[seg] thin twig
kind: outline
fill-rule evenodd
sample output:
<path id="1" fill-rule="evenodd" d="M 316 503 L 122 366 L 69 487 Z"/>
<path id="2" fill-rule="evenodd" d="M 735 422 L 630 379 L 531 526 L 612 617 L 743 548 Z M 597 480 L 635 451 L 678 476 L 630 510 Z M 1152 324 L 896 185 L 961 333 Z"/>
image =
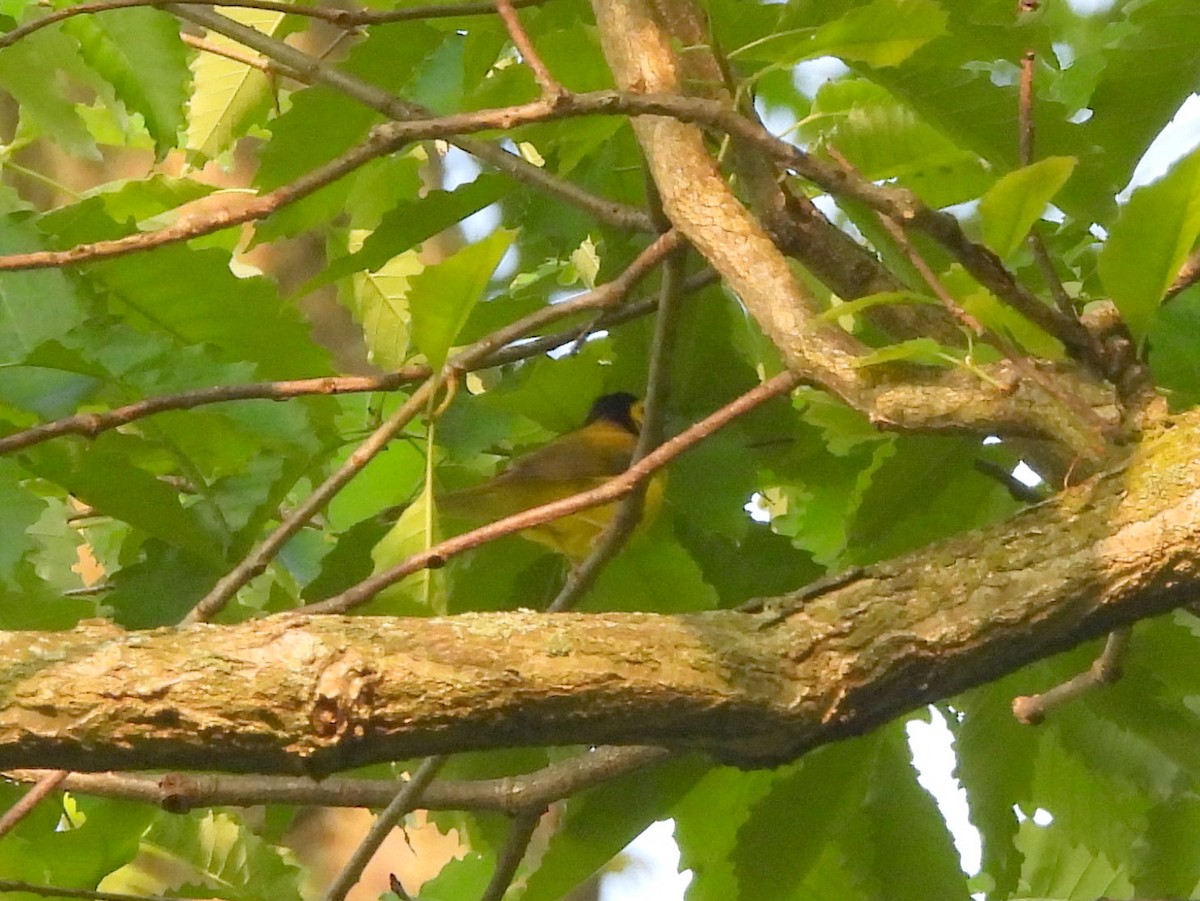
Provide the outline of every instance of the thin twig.
<path id="1" fill-rule="evenodd" d="M 552 99 L 562 96 L 567 93 L 565 89 L 550 72 L 538 53 L 522 24 L 518 13 L 513 4 L 513 0 L 496 0 L 496 11 L 503 22 L 516 49 L 522 58 L 532 71 L 542 91 L 544 97 Z"/>
<path id="2" fill-rule="evenodd" d="M 347 458 L 346 462 L 284 518 L 278 527 L 231 570 L 219 579 L 212 589 L 202 598 L 182 620 L 183 625 L 207 621 L 221 611 L 239 589 L 266 570 L 268 564 L 289 540 L 347 484 L 384 448 L 391 439 L 424 409 L 433 392 L 434 382 L 428 380 L 415 389 L 412 395 Z"/>
<path id="3" fill-rule="evenodd" d="M 70 774 L 62 786 L 68 791 L 153 804 L 175 814 L 198 808 L 229 805 L 285 804 L 353 808 L 383 808 L 396 796 L 396 780 L 368 779 L 334 776 L 318 780 L 306 777 L 179 772 L 162 775 L 111 772 Z M 671 756 L 667 749 L 646 746 L 602 747 L 552 764 L 528 774 L 481 780 L 435 780 L 421 796 L 420 807 L 430 810 L 480 810 L 511 814 L 544 806 Z M 4 777 L 23 782 L 36 782 L 46 776 L 46 770 L 5 771 Z"/>
<path id="4" fill-rule="evenodd" d="M 57 770 L 45 773 L 31 789 L 19 800 L 10 807 L 0 818 L 0 837 L 4 836 L 25 818 L 43 799 L 56 790 L 60 786 L 70 773 L 66 770 Z"/>
<path id="5" fill-rule="evenodd" d="M 480 901 L 501 901 L 511 885 L 521 862 L 524 858 L 537 826 L 546 812 L 546 807 L 539 810 L 522 812 L 514 818 L 497 861 L 496 867 L 487 887 L 481 896 Z"/>
<path id="6" fill-rule="evenodd" d="M 1178 274 L 1164 296 L 1164 303 L 1173 299 L 1179 294 L 1200 280 L 1200 248 L 1191 253 L 1182 266 Z"/>
<path id="7" fill-rule="evenodd" d="M 344 613 L 367 601 L 385 588 L 420 570 L 442 566 L 449 558 L 506 535 L 569 515 L 583 509 L 618 500 L 676 457 L 743 414 L 772 398 L 791 390 L 806 381 L 802 375 L 787 371 L 773 377 L 661 445 L 621 474 L 593 489 L 509 516 L 479 528 L 436 544 L 410 557 L 396 566 L 368 578 L 340 594 L 302 608 L 298 612 L 306 614 Z"/>
<path id="8" fill-rule="evenodd" d="M 0 256 L 0 270 L 15 270 L 60 267 L 125 255 L 191 239 L 264 218 L 285 206 L 295 202 L 336 181 L 375 159 L 393 152 L 409 143 L 408 138 L 392 135 L 376 127 L 365 141 L 330 161 L 306 173 L 290 183 L 258 196 L 248 196 L 239 210 L 215 209 L 200 215 L 183 217 L 173 224 L 153 232 L 138 233 L 121 238 L 83 244 L 61 251 L 38 251 Z"/>
<path id="9" fill-rule="evenodd" d="M 1022 56 L 1018 95 L 1018 161 L 1020 166 L 1028 166 L 1035 160 L 1035 125 L 1033 115 L 1035 95 L 1036 52 L 1030 48 Z M 1040 234 L 1034 227 L 1027 238 L 1027 243 L 1058 309 L 1065 317 L 1076 318 L 1077 313 L 1071 300 L 1060 280 Z M 1018 15 L 1023 16 L 1036 12 L 1040 5 L 1040 0 L 1018 0 Z"/>
<path id="10" fill-rule="evenodd" d="M 450 4 L 430 4 L 383 11 L 360 9 L 350 10 L 311 6 L 300 6 L 280 0 L 175 0 L 177 4 L 256 9 L 319 19 L 346 30 L 371 25 L 435 18 L 470 16 L 496 13 L 496 3 L 487 0 Z M 41 29 L 74 16 L 93 14 L 134 7 L 162 8 L 164 0 L 101 0 L 62 8 L 18 27 L 0 37 L 0 49 L 7 47 Z M 524 7 L 540 4 L 545 0 L 510 0 L 513 6 Z"/>
<path id="11" fill-rule="evenodd" d="M 25 893 L 48 897 L 56 897 L 86 899 L 90 901 L 178 901 L 178 898 L 152 894 L 143 895 L 69 888 L 36 884 L 17 880 L 0 879 L 0 893 Z"/>
<path id="12" fill-rule="evenodd" d="M 194 49 L 222 57 L 260 71 L 266 74 L 285 75 L 291 73 L 288 69 L 279 65 L 275 61 L 241 52 L 233 48 L 223 46 L 191 34 L 184 33 L 180 35 L 182 42 Z"/>
<path id="13" fill-rule="evenodd" d="M 580 311 L 615 304 L 628 295 L 654 266 L 677 247 L 682 239 L 673 231 L 660 236 L 649 246 L 613 281 L 571 301 L 547 306 L 486 336 L 452 358 L 439 379 L 428 378 L 389 419 L 364 440 L 339 469 L 332 474 L 283 520 L 278 527 L 215 585 L 195 606 L 183 620 L 184 624 L 208 620 L 223 608 L 238 590 L 260 574 L 288 541 L 383 449 L 391 438 L 426 407 L 433 395 L 434 385 L 452 377 L 454 372 L 473 368 L 500 348 L 546 324 Z"/>
<path id="14" fill-rule="evenodd" d="M 323 901 L 342 901 L 359 880 L 365 868 L 396 824 L 419 803 L 422 794 L 448 759 L 448 755 L 435 755 L 426 758 L 410 779 L 381 813 L 323 896 Z"/>
<path id="15" fill-rule="evenodd" d="M 1013 714 L 1022 724 L 1033 725 L 1041 723 L 1049 712 L 1092 691 L 1101 686 L 1111 684 L 1120 678 L 1123 659 L 1128 647 L 1132 627 L 1125 626 L 1110 633 L 1102 652 L 1088 669 L 1063 683 L 1037 695 L 1015 697 L 1012 703 Z"/>
<path id="16" fill-rule="evenodd" d="M 641 459 L 661 441 L 662 412 L 665 407 L 669 366 L 676 328 L 676 312 L 681 292 L 686 255 L 680 252 L 666 260 L 649 363 L 644 416 L 637 443 L 631 458 L 631 466 Z M 641 483 L 635 491 L 622 501 L 613 518 L 605 527 L 588 556 L 579 566 L 573 567 L 563 587 L 547 608 L 547 612 L 560 612 L 571 609 L 591 588 L 607 563 L 613 559 L 634 531 L 642 515 L 646 483 Z"/>
<path id="17" fill-rule="evenodd" d="M 149 398 L 107 411 L 77 414 L 17 432 L 0 438 L 0 455 L 13 452 L 54 438 L 72 434 L 93 438 L 102 432 L 157 413 L 189 409 L 204 405 L 253 399 L 281 400 L 286 398 L 395 390 L 402 385 L 429 376 L 429 367 L 415 366 L 376 376 L 352 376 L 266 382 L 204 388 Z"/>
<path id="18" fill-rule="evenodd" d="M 1013 341 L 985 326 L 961 306 L 917 250 L 899 224 L 881 213 L 876 213 L 881 225 L 904 251 L 911 263 L 951 316 L 958 322 L 991 344 L 1011 361 L 1021 376 L 1036 384 L 1051 398 L 1072 414 L 1081 425 L 1080 434 L 1088 436 L 1090 446 L 1081 449 L 1098 458 L 1105 449 L 1105 425 L 1091 408 L 1076 396 L 1062 391 L 1031 364 L 1026 355 Z M 830 153 L 845 166 L 851 166 L 832 147 Z"/>
<path id="19" fill-rule="evenodd" d="M 181 18 L 222 34 L 302 73 L 305 78 L 328 86 L 394 120 L 400 121 L 431 118 L 430 111 L 364 81 L 298 50 L 283 42 L 208 9 L 170 4 L 166 7 Z M 641 209 L 603 198 L 531 163 L 495 144 L 471 138 L 446 136 L 449 142 L 513 179 L 579 207 L 606 224 L 631 231 L 654 231 L 649 218 Z M 501 118 L 497 127 L 507 127 Z"/>
<path id="20" fill-rule="evenodd" d="M 0 455 L 69 434 L 93 437 L 106 430 L 162 412 L 187 409 L 202 405 L 248 399 L 282 399 L 290 397 L 394 390 L 402 385 L 428 378 L 432 373 L 427 365 L 416 365 L 378 376 L 325 377 L 205 388 L 149 398 L 109 411 L 74 415 L 0 437 Z M 596 309 L 603 311 L 593 326 L 597 329 L 609 328 L 648 314 L 658 303 L 653 298 L 621 303 L 628 289 L 618 278 L 569 301 L 551 306 L 556 317 Z M 575 330 L 542 336 L 499 347 L 472 364 L 460 360 L 462 370 L 469 371 L 505 365 L 540 355 L 577 340 L 579 334 Z M 683 286 L 683 294 L 689 294 L 711 285 L 717 276 L 707 269 L 688 277 Z M 652 252 L 643 262 L 648 265 L 654 257 Z"/>

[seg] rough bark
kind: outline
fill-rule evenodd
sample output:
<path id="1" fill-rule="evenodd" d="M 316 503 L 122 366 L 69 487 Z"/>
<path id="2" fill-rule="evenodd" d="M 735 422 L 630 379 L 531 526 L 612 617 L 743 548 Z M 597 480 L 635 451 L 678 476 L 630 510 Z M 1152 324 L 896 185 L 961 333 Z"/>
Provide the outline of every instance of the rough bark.
<path id="1" fill-rule="evenodd" d="M 707 751 L 733 763 L 760 764 L 790 759 L 817 745 L 864 731 L 928 701 L 953 694 L 1111 629 L 1194 600 L 1200 560 L 1200 413 L 1181 416 L 1137 447 L 1126 464 L 1000 524 L 852 574 L 815 594 L 771 599 L 760 613 L 548 615 L 525 611 L 426 619 L 284 616 L 233 626 L 206 625 L 128 634 L 101 622 L 87 622 L 71 633 L 0 633 L 0 654 L 7 663 L 0 717 L 0 767 L 193 768 L 320 774 L 363 763 L 450 750 L 544 744 L 650 744 Z"/>

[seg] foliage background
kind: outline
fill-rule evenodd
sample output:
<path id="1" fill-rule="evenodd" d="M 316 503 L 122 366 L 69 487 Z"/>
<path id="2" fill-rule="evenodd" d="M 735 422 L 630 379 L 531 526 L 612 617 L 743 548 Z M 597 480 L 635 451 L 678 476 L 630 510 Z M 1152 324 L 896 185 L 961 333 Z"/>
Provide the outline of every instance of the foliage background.
<path id="1" fill-rule="evenodd" d="M 831 0 L 774 4 L 707 0 L 715 41 L 770 124 L 815 151 L 834 146 L 866 179 L 908 186 L 932 207 L 953 208 L 970 235 L 992 247 L 1027 286 L 1047 297 L 1051 286 L 1022 238 L 1035 226 L 1075 307 L 1111 297 L 1174 410 L 1200 399 L 1200 293 L 1193 286 L 1161 302 L 1200 235 L 1200 150 L 1183 154 L 1158 181 L 1120 197 L 1143 153 L 1195 88 L 1200 62 L 1200 9 L 1193 0 L 1125 0 L 1086 14 L 1053 0 L 1021 18 L 1012 0 Z M 902 722 L 771 771 L 742 772 L 694 759 L 669 761 L 578 794 L 518 875 L 513 898 L 556 899 L 604 865 L 652 821 L 672 817 L 693 899 L 1195 897 L 1200 888 L 1198 757 L 1195 733 L 1197 619 L 1185 612 L 1143 626 L 1121 684 L 1064 708 L 1038 730 L 1013 722 L 1008 703 L 1088 666 L 1094 647 L 1057 657 L 942 705 L 983 852 L 981 873 L 965 876 L 941 815 L 915 778 Z M 124 256 L 5 273 L 0 281 L 0 432 L 203 387 L 433 364 L 506 323 L 621 274 L 650 236 L 591 216 L 528 180 L 498 174 L 439 141 L 423 141 L 378 158 L 252 224 Z M 328 85 L 309 86 L 200 49 L 172 10 L 138 7 L 70 17 L 1 46 L 4 178 L 0 185 L 0 254 L 62 249 L 156 230 L 283 187 L 358 144 L 383 117 Z M 65 436 L 0 457 L 0 628 L 58 630 L 99 615 L 132 629 L 174 624 L 405 397 L 401 391 L 238 401 L 165 412 L 95 436 Z M 796 587 L 827 571 L 883 559 L 1007 515 L 1021 506 L 977 461 L 1011 469 L 1023 456 L 1020 444 L 980 445 L 981 435 L 886 434 L 824 394 L 807 388 L 749 414 L 671 465 L 664 515 L 605 570 L 582 609 L 680 612 L 726 607 Z M 433 540 L 432 495 L 483 478 L 508 457 L 578 424 L 594 396 L 617 389 L 644 393 L 653 325 L 647 316 L 616 324 L 575 316 L 562 348 L 472 374 L 442 414 L 411 423 L 219 616 L 229 622 L 325 598 Z M 128 802 L 72 795 L 61 808 L 44 804 L 0 843 L 3 876 L 66 887 L 160 890 L 146 856 L 170 856 L 187 874 L 168 887 L 186 896 L 300 898 L 305 863 L 280 849 L 295 808 L 171 814 Z M 496 15 L 418 18 L 344 33 L 331 24 L 269 10 L 229 9 L 227 15 L 334 61 L 341 70 L 440 115 L 534 102 L 540 90 Z M 677 432 L 780 369 L 779 357 L 729 291 L 716 283 L 681 302 L 668 372 L 667 432 Z M 361 612 L 411 616 L 544 605 L 562 578 L 561 561 L 511 536 L 385 592 Z M 548 120 L 484 134 L 533 164 L 603 198 L 643 209 L 651 204 L 639 148 L 623 116 Z M 547 0 L 520 13 L 540 57 L 572 92 L 612 86 L 590 10 L 581 0 Z M 503 845 L 503 817 L 464 813 L 435 817 L 470 848 L 421 891 L 427 899 L 480 897 Z M 915 242 L 962 307 L 1036 356 L 1063 359 L 1062 344 L 1000 304 L 937 245 Z M 971 368 L 999 358 L 993 346 L 941 346 L 929 338 L 893 345 L 858 320 L 842 319 L 886 359 Z M 914 295 L 930 293 L 865 208 L 827 202 L 835 221 L 868 241 Z M 444 775 L 471 778 L 532 771 L 569 751 L 535 749 L 457 756 Z M 1038 162 L 1021 168 L 1017 152 L 1018 62 L 1035 51 Z M 846 65 L 809 93 L 797 88 L 796 66 L 832 55 Z M 47 14 L 42 4 L 3 0 L 0 25 L 8 31 Z M 409 510 L 393 529 L 376 515 L 401 502 Z M 25 789 L 6 784 L 0 800 L 12 804 Z M 841 301 L 796 267 L 831 306 Z"/>

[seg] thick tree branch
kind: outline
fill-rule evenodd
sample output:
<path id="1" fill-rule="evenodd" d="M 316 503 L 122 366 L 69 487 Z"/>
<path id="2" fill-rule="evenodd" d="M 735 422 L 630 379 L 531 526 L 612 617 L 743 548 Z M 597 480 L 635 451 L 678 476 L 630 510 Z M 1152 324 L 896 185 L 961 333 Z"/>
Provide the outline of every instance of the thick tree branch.
<path id="1" fill-rule="evenodd" d="M 1200 568 L 1200 413 L 1182 416 L 1138 446 L 1128 463 L 1007 521 L 858 572 L 790 610 L 786 596 L 766 604 L 761 615 L 726 611 L 686 616 L 504 613 L 425 619 L 287 616 L 240 624 L 127 634 L 108 624 L 87 622 L 71 633 L 0 634 L 0 653 L 9 664 L 0 719 L 0 767 L 45 766 L 84 770 L 163 767 L 320 774 L 364 763 L 453 750 L 533 744 L 649 744 L 706 751 L 731 762 L 758 764 L 790 759 L 822 743 L 867 731 L 903 712 L 997 677 L 1030 662 L 1193 599 Z"/>

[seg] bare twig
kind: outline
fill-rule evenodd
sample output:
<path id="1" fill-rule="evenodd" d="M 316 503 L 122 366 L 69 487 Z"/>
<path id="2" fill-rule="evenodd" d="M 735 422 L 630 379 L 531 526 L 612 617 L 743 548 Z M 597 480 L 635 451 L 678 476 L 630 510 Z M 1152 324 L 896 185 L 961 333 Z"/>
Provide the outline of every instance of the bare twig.
<path id="1" fill-rule="evenodd" d="M 258 9 L 323 20 L 338 27 L 349 29 L 371 25 L 433 18 L 471 16 L 496 13 L 496 3 L 487 0 L 458 3 L 421 5 L 383 11 L 362 9 L 350 10 L 312 6 L 300 6 L 279 0 L 174 0 L 179 4 Z M 135 7 L 162 8 L 163 0 L 100 0 L 100 2 L 87 2 L 59 9 L 16 28 L 0 37 L 0 49 L 7 47 L 41 29 L 74 16 L 100 13 L 113 10 Z M 515 8 L 541 4 L 543 0 L 509 0 Z"/>
<path id="2" fill-rule="evenodd" d="M 70 773 L 66 770 L 57 770 L 44 773 L 32 788 L 18 801 L 7 810 L 0 819 L 0 837 L 4 836 L 26 817 L 43 799 L 56 790 L 60 786 Z"/>
<path id="3" fill-rule="evenodd" d="M 566 90 L 553 76 L 536 50 L 522 24 L 519 15 L 514 7 L 512 0 L 496 0 L 496 10 L 504 24 L 517 51 L 532 71 L 545 97 L 552 100 L 565 94 Z"/>
<path id="4" fill-rule="evenodd" d="M 25 893 L 47 897 L 55 897 L 85 899 L 89 901 L 179 901 L 162 895 L 142 895 L 80 889 L 43 885 L 16 880 L 0 879 L 0 893 Z"/>
<path id="5" fill-rule="evenodd" d="M 434 545 L 391 568 L 364 580 L 341 594 L 301 608 L 302 613 L 343 613 L 367 601 L 385 588 L 422 569 L 440 567 L 451 557 L 506 535 L 569 515 L 580 510 L 616 500 L 631 492 L 637 485 L 673 459 L 741 415 L 771 398 L 790 391 L 805 380 L 791 371 L 779 374 L 658 447 L 624 472 L 596 488 L 510 516 Z"/>
<path id="6" fill-rule="evenodd" d="M 396 780 L 362 779 L 334 776 L 319 780 L 306 777 L 190 773 L 151 775 L 139 773 L 71 773 L 62 786 L 69 791 L 154 804 L 176 814 L 203 807 L 228 805 L 241 806 L 276 803 L 336 807 L 382 808 L 396 796 Z M 436 780 L 422 794 L 420 805 L 428 810 L 485 810 L 511 814 L 545 805 L 669 757 L 670 752 L 659 747 L 603 747 L 551 765 L 529 774 L 482 780 Z M 5 777 L 24 782 L 35 782 L 47 776 L 45 770 L 6 771 Z"/>
<path id="7" fill-rule="evenodd" d="M 631 458 L 631 466 L 642 458 L 661 441 L 662 410 L 665 404 L 670 355 L 674 342 L 677 304 L 681 293 L 685 255 L 680 253 L 668 259 L 664 271 L 648 375 L 644 416 L 637 444 Z M 645 490 L 644 483 L 622 501 L 614 517 L 605 527 L 588 557 L 578 567 L 573 567 L 563 587 L 547 608 L 547 612 L 559 612 L 571 609 L 590 589 L 604 567 L 618 552 L 634 531 L 642 514 Z"/>
<path id="8" fill-rule="evenodd" d="M 479 901 L 501 901 L 512 883 L 517 870 L 527 851 L 535 830 L 546 810 L 546 808 L 519 813 L 514 817 L 491 879 Z"/>
<path id="9" fill-rule="evenodd" d="M 182 620 L 183 625 L 209 620 L 225 606 L 238 590 L 264 571 L 269 563 L 289 540 L 319 511 L 383 449 L 391 439 L 424 409 L 433 393 L 434 382 L 428 380 L 416 389 L 410 397 L 349 456 L 345 463 L 284 518 L 278 527 L 240 562 L 219 580 Z"/>
<path id="10" fill-rule="evenodd" d="M 1033 116 L 1034 100 L 1034 82 L 1036 71 L 1036 53 L 1031 48 L 1022 55 L 1018 97 L 1018 161 L 1020 166 L 1029 166 L 1034 160 L 1035 128 Z M 1027 243 L 1059 311 L 1066 317 L 1076 318 L 1076 311 L 1058 276 L 1041 236 L 1035 227 L 1028 236 Z M 1018 13 L 1023 16 L 1037 11 L 1041 0 L 1018 0 Z"/>
<path id="11" fill-rule="evenodd" d="M 0 438 L 0 456 L 58 437 L 73 434 L 94 438 L 102 432 L 160 412 L 189 409 L 204 405 L 252 399 L 280 400 L 293 397 L 396 390 L 401 385 L 429 376 L 429 367 L 415 366 L 376 376 L 351 376 L 279 381 L 205 388 L 149 398 L 107 411 L 78 414 L 33 427 Z"/>
<path id="12" fill-rule="evenodd" d="M 215 209 L 200 215 L 185 217 L 171 225 L 153 232 L 138 233 L 121 238 L 78 245 L 63 251 L 38 251 L 0 256 L 0 271 L 60 267 L 125 255 L 191 239 L 263 218 L 283 207 L 307 196 L 377 158 L 395 151 L 409 142 L 408 138 L 399 138 L 376 128 L 365 141 L 331 161 L 312 170 L 288 184 L 256 197 L 247 197 L 239 210 Z"/>
<path id="13" fill-rule="evenodd" d="M 1110 633 L 1102 652 L 1088 669 L 1063 683 L 1037 695 L 1015 697 L 1012 703 L 1013 713 L 1017 720 L 1028 725 L 1040 724 L 1050 711 L 1084 695 L 1103 685 L 1111 684 L 1121 677 L 1121 665 L 1129 643 L 1131 628 L 1124 627 Z"/>
<path id="14" fill-rule="evenodd" d="M 351 454 L 340 468 L 332 474 L 283 520 L 277 528 L 216 584 L 183 620 L 184 624 L 208 620 L 226 605 L 239 589 L 261 573 L 287 542 L 385 447 L 389 440 L 426 407 L 433 395 L 435 380 L 430 378 L 417 388 L 404 404 Z M 633 261 L 620 276 L 606 285 L 572 301 L 547 306 L 481 339 L 451 359 L 444 370 L 445 377 L 477 365 L 495 351 L 527 333 L 578 311 L 613 304 L 625 297 L 656 264 L 679 245 L 680 237 L 673 231 L 660 236 Z"/>
<path id="15" fill-rule="evenodd" d="M 323 896 L 323 901 L 342 901 L 360 878 L 363 871 L 387 836 L 399 821 L 417 806 L 423 793 L 448 759 L 448 755 L 434 755 L 425 759 L 410 779 L 381 813 Z"/>
<path id="16" fill-rule="evenodd" d="M 269 74 L 288 74 L 289 70 L 268 59 L 243 53 L 236 50 L 190 34 L 184 33 L 180 37 L 183 42 L 194 49 L 228 59 Z"/>
<path id="17" fill-rule="evenodd" d="M 990 343 L 1010 360 L 1023 377 L 1034 382 L 1051 398 L 1072 414 L 1080 423 L 1079 435 L 1088 437 L 1088 447 L 1076 449 L 1098 458 L 1104 453 L 1106 426 L 1092 409 L 1079 398 L 1063 391 L 1049 378 L 1032 365 L 1022 350 L 1011 340 L 985 326 L 963 308 L 920 254 L 899 225 L 888 217 L 878 212 L 878 218 L 884 228 L 904 251 L 915 268 L 952 317 L 959 323 Z"/>
<path id="18" fill-rule="evenodd" d="M 1182 266 L 1177 276 L 1169 288 L 1164 298 L 1164 303 L 1175 298 L 1179 294 L 1200 280 L 1200 248 L 1191 253 Z"/>
<path id="19" fill-rule="evenodd" d="M 394 120 L 430 119 L 430 111 L 396 96 L 298 50 L 283 42 L 208 9 L 171 4 L 165 7 L 180 17 L 231 38 L 301 73 L 304 79 L 324 84 Z M 600 197 L 491 143 L 470 138 L 439 135 L 478 159 L 514 179 L 582 209 L 599 220 L 617 228 L 649 232 L 654 230 L 648 216 L 640 209 Z M 498 127 L 507 127 L 501 118 Z"/>

